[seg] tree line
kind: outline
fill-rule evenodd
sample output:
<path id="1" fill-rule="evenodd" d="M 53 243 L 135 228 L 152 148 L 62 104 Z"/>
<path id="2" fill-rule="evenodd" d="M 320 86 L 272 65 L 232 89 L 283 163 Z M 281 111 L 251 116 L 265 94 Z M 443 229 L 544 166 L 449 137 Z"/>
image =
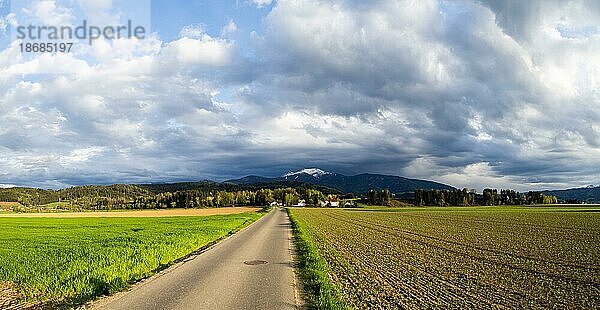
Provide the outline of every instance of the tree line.
<path id="1" fill-rule="evenodd" d="M 172 192 L 161 192 L 155 193 L 140 187 L 129 185 L 112 185 L 110 186 L 84 186 L 55 191 L 49 190 L 18 188 L 6 190 L 0 190 L 0 201 L 17 202 L 28 208 L 39 207 L 58 202 L 63 202 L 57 208 L 76 210 L 105 210 L 128 209 L 155 209 L 178 208 L 213 208 L 243 206 L 265 206 L 275 202 L 281 205 L 288 206 L 296 205 L 302 200 L 306 206 L 322 206 L 321 202 L 331 199 L 334 195 L 326 195 L 318 190 L 307 188 L 281 188 L 271 189 L 267 188 L 254 190 L 216 190 L 200 189 L 180 190 Z"/>
<path id="2" fill-rule="evenodd" d="M 476 196 L 475 192 L 466 189 L 460 190 L 426 190 L 420 189 L 415 191 L 414 196 L 414 203 L 418 206 L 470 206 L 476 204 Z"/>
<path id="3" fill-rule="evenodd" d="M 65 208 L 73 210 L 149 209 L 180 208 L 213 208 L 239 206 L 265 206 L 274 202 L 286 206 L 300 205 L 313 206 L 324 206 L 333 205 L 330 201 L 336 201 L 338 206 L 355 205 L 357 199 L 351 194 L 344 196 L 333 194 L 327 194 L 318 189 L 303 187 L 262 188 L 250 189 L 228 184 L 222 187 L 204 181 L 204 183 L 189 183 L 189 188 L 200 185 L 200 188 L 171 191 L 163 191 L 172 188 L 159 186 L 160 191 L 155 189 L 150 185 L 144 186 L 126 185 L 94 186 L 83 186 L 57 190 L 48 190 L 25 188 L 0 189 L 0 201 L 9 202 L 17 202 L 28 208 L 37 207 L 59 202 L 61 203 L 53 208 Z M 415 190 L 413 204 L 419 206 L 453 206 L 554 204 L 558 202 L 556 197 L 533 191 L 522 193 L 510 190 L 485 189 L 482 195 L 478 195 L 473 191 L 463 190 Z M 396 206 L 409 204 L 411 199 L 396 199 L 388 189 L 373 189 L 360 197 L 362 203 L 370 205 Z"/>
<path id="4" fill-rule="evenodd" d="M 136 208 L 143 209 L 148 208 L 152 209 L 157 208 L 213 208 L 243 206 L 264 206 L 269 205 L 274 202 L 287 206 L 297 205 L 302 199 L 306 205 L 315 206 L 319 206 L 320 202 L 326 200 L 327 196 L 320 191 L 312 189 L 276 188 L 278 189 L 267 189 L 235 191 L 211 191 L 193 190 L 179 191 L 172 193 L 168 192 L 150 196 L 142 196 L 135 198 L 131 205 L 132 208 Z"/>
<path id="5" fill-rule="evenodd" d="M 420 206 L 462 206 L 485 205 L 489 206 L 506 205 L 524 205 L 547 204 L 557 204 L 558 200 L 556 196 L 545 195 L 543 192 L 531 191 L 524 193 L 520 193 L 513 190 L 506 189 L 501 189 L 499 193 L 497 189 L 489 189 L 484 189 L 483 193 L 480 197 L 472 190 L 463 189 L 461 190 L 416 190 L 414 194 L 414 204 Z"/>
<path id="6" fill-rule="evenodd" d="M 127 201 L 130 201 L 136 197 L 142 196 L 153 195 L 150 191 L 131 185 L 117 184 L 108 186 L 81 186 L 58 190 L 52 190 L 29 188 L 12 188 L 0 190 L 0 201 L 7 202 L 17 202 L 26 207 L 32 207 L 45 205 L 58 202 L 81 201 L 105 200 L 110 201 L 113 205 L 117 202 L 123 203 Z"/>
<path id="7" fill-rule="evenodd" d="M 367 193 L 366 202 L 367 204 L 372 205 L 376 205 L 385 206 L 389 205 L 393 197 L 393 195 L 388 189 L 378 190 L 372 189 Z"/>

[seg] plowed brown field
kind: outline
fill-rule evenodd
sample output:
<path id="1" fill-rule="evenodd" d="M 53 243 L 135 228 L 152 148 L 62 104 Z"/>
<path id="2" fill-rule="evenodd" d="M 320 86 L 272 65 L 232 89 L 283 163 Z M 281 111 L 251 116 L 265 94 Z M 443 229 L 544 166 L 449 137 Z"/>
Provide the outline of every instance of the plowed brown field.
<path id="1" fill-rule="evenodd" d="M 432 209 L 375 210 L 293 209 L 293 213 L 307 229 L 331 269 L 330 276 L 340 289 L 343 298 L 352 306 L 359 309 L 430 308 L 573 308 L 598 309 L 600 305 L 600 209 L 504 208 L 457 208 L 448 210 Z"/>

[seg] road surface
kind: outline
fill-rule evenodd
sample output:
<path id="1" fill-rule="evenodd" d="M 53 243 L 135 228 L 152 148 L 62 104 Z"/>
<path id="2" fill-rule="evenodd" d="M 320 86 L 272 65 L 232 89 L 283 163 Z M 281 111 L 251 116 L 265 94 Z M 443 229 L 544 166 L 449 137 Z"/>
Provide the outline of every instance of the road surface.
<path id="1" fill-rule="evenodd" d="M 291 225 L 285 209 L 276 208 L 252 225 L 229 238 L 203 253 L 189 259 L 184 263 L 177 265 L 154 277 L 135 286 L 132 290 L 109 297 L 92 306 L 96 309 L 247 309 L 257 310 L 264 309 L 296 309 L 293 265 L 290 248 L 291 242 Z M 252 261 L 266 261 L 266 264 L 249 265 L 246 263 L 261 263 Z"/>

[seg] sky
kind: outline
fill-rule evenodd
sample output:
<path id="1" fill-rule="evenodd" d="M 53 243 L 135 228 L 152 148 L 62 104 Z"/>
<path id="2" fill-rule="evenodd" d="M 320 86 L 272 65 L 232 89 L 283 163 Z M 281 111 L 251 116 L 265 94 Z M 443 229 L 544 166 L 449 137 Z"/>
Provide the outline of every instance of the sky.
<path id="1" fill-rule="evenodd" d="M 276 176 L 310 166 L 345 174 L 382 173 L 437 181 L 463 188 L 557 189 L 600 184 L 600 2 L 595 0 L 532 0 L 528 1 L 460 0 L 371 0 L 225 0 L 221 1 L 0 0 L 0 186 L 31 186 L 54 188 L 85 184 L 168 182 L 210 179 L 219 181 L 249 175 Z M 14 29 L 27 23 L 73 25 L 84 19 L 99 25 L 110 25 L 130 19 L 149 30 L 143 39 L 96 40 L 91 46 L 79 41 L 71 53 L 22 53 Z"/>

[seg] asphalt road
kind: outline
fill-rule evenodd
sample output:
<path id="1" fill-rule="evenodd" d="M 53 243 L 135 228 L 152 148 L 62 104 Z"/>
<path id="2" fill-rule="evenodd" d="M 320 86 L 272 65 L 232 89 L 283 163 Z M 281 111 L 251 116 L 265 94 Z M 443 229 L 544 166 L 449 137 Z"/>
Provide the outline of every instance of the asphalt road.
<path id="1" fill-rule="evenodd" d="M 291 225 L 285 209 L 276 208 L 250 226 L 203 253 L 189 259 L 185 262 L 172 267 L 166 271 L 135 286 L 132 290 L 109 297 L 95 304 L 92 308 L 103 309 L 250 309 L 254 310 L 265 309 L 296 309 L 293 266 L 290 248 L 291 240 Z M 250 265 L 244 263 L 258 260 L 266 262 L 266 264 Z"/>

